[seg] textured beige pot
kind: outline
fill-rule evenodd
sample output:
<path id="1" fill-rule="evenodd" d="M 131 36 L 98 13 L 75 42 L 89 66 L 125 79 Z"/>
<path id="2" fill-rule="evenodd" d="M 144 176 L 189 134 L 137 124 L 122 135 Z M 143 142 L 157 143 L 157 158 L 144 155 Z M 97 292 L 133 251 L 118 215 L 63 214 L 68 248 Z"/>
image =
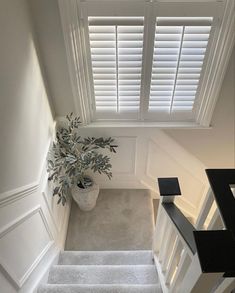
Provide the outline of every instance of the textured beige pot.
<path id="1" fill-rule="evenodd" d="M 84 211 L 89 211 L 93 209 L 95 207 L 99 192 L 99 185 L 94 182 L 93 181 L 93 185 L 90 187 L 83 189 L 78 187 L 77 185 L 71 188 L 72 197 L 78 205 L 81 210 Z"/>

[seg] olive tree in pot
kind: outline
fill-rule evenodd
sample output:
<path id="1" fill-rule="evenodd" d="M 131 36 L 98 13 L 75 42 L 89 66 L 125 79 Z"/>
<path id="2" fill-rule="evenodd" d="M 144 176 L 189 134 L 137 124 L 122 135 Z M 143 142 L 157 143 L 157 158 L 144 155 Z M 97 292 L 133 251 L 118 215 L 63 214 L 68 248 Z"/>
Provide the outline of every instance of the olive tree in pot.
<path id="1" fill-rule="evenodd" d="M 86 174 L 90 170 L 101 174 L 105 174 L 110 180 L 112 176 L 110 160 L 108 156 L 100 152 L 101 149 L 107 149 L 111 152 L 116 153 L 117 145 L 114 144 L 114 139 L 110 137 L 106 138 L 101 137 L 99 138 L 91 137 L 83 138 L 78 134 L 78 130 L 80 122 L 80 117 L 75 117 L 72 113 L 66 116 L 66 124 L 57 128 L 55 141 L 53 143 L 49 151 L 48 158 L 48 170 L 49 174 L 48 181 L 54 181 L 53 196 L 57 195 L 59 197 L 58 202 L 64 205 L 71 191 L 72 196 L 82 210 L 89 211 L 95 207 L 99 191 L 99 186 Z"/>

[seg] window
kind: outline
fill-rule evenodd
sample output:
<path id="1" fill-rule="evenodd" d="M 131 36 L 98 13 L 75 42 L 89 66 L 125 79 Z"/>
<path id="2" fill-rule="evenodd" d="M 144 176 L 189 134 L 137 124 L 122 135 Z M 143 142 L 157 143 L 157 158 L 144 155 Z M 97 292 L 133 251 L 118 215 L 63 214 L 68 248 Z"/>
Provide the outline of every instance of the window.
<path id="1" fill-rule="evenodd" d="M 143 59 L 144 33 L 144 17 L 88 17 L 89 30 L 89 40 L 92 70 L 93 90 L 95 102 L 95 114 L 97 119 L 133 119 L 138 120 L 142 118 L 146 119 L 155 117 L 160 113 L 169 117 L 177 112 L 181 112 L 179 117 L 191 117 L 196 97 L 211 29 L 212 17 L 203 18 L 195 17 L 156 17 L 154 41 L 152 45 L 154 49 L 152 55 L 147 58 L 152 61 L 151 76 L 151 83 L 142 75 Z M 142 84 L 149 84 L 149 94 L 145 95 L 141 88 Z M 143 99 L 147 105 L 147 114 L 140 107 L 140 103 Z"/>
<path id="2" fill-rule="evenodd" d="M 233 48 L 234 32 L 234 0 L 221 0 L 155 1 L 136 0 L 116 1 L 91 0 L 77 1 L 66 1 L 60 0 L 59 3 L 68 62 L 69 71 L 73 92 L 75 110 L 85 124 L 94 123 L 117 123 L 121 121 L 129 123 L 135 122 L 142 123 L 169 123 L 169 125 L 198 125 L 209 126 L 227 64 Z"/>

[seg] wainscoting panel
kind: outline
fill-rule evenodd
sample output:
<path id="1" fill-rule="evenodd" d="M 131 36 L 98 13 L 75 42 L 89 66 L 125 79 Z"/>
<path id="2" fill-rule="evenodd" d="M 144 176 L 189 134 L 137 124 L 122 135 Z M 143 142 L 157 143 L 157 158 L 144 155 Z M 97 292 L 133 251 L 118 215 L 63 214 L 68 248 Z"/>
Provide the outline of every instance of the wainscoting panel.
<path id="1" fill-rule="evenodd" d="M 36 183 L 29 184 L 25 189 L 23 187 L 0 195 L 0 279 L 4 280 L 3 292 L 18 292 L 31 293 L 57 254 L 64 246 L 70 209 L 69 203 L 64 207 L 61 205 L 57 205 L 57 198 L 52 198 L 52 187 L 48 185 L 47 175 L 44 161 L 41 177 Z M 44 265 L 41 265 L 42 261 Z"/>
<path id="2" fill-rule="evenodd" d="M 109 137 L 114 137 L 118 146 L 116 154 L 111 155 L 111 160 L 113 175 L 111 182 L 103 175 L 93 176 L 101 188 L 131 188 L 133 189 L 146 188 L 151 190 L 155 196 L 159 196 L 157 181 L 157 177 L 179 177 L 180 182 L 182 189 L 182 198 L 176 201 L 179 205 L 190 217 L 195 218 L 197 215 L 201 200 L 204 195 L 208 185 L 205 173 L 205 166 L 199 160 L 189 153 L 163 131 L 159 129 L 149 128 L 127 128 L 123 127 L 97 128 L 87 127 L 78 130 L 82 136 Z"/>
<path id="3" fill-rule="evenodd" d="M 118 136 L 120 137 L 114 137 L 114 138 L 118 143 L 118 154 L 111 154 L 112 166 L 113 166 L 112 170 L 114 175 L 130 175 L 135 176 L 136 174 L 136 141 L 137 137 L 131 137 L 125 136 L 127 137 Z M 125 164 L 123 164 L 123 160 L 125 160 Z M 121 160 L 119 159 L 122 158 Z"/>
<path id="4" fill-rule="evenodd" d="M 111 181 L 105 175 L 93 174 L 91 175 L 99 184 L 101 188 L 141 188 L 141 185 L 136 175 L 137 150 L 137 136 L 126 136 L 116 135 L 112 136 L 115 140 L 118 146 L 117 153 L 110 153 L 109 151 L 105 151 L 106 155 L 110 156 L 112 167 L 112 172 L 113 176 Z"/>
<path id="5" fill-rule="evenodd" d="M 45 186 L 45 190 L 43 190 L 42 194 L 44 199 L 49 213 L 53 223 L 56 230 L 57 234 L 59 234 L 62 228 L 63 220 L 63 216 L 65 211 L 65 207 L 60 204 L 60 205 L 57 204 L 58 198 L 57 196 L 53 197 L 52 194 L 52 186 L 51 186 L 47 184 Z"/>
<path id="6" fill-rule="evenodd" d="M 0 231 L 0 257 L 2 266 L 4 270 L 15 283 L 18 287 L 22 287 L 22 286 L 38 263 L 53 243 L 53 237 L 44 215 L 39 205 L 11 223 Z"/>

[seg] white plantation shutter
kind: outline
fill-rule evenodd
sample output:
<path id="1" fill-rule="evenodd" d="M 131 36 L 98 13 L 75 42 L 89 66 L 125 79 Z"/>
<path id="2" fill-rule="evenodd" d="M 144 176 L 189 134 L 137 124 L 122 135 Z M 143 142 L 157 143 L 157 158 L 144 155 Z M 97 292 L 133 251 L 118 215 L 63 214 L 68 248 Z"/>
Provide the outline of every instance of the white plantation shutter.
<path id="1" fill-rule="evenodd" d="M 207 46 L 210 34 L 212 18 L 164 18 L 161 17 L 157 19 L 155 34 L 151 81 L 148 111 L 165 111 L 169 113 L 180 111 L 192 111 L 197 92 Z"/>
<path id="2" fill-rule="evenodd" d="M 96 111 L 103 110 L 112 111 L 116 111 L 117 107 L 117 83 L 116 60 L 116 35 L 115 26 L 103 26 L 89 25 L 89 31 L 90 45 L 92 65 L 93 78 L 96 107 Z"/>
<path id="3" fill-rule="evenodd" d="M 97 113 L 102 112 L 105 119 L 105 113 L 112 113 L 116 115 L 128 113 L 138 113 L 140 104 L 140 93 L 142 62 L 143 40 L 143 17 L 88 17 L 89 29 L 89 34 L 94 91 L 96 110 Z"/>

